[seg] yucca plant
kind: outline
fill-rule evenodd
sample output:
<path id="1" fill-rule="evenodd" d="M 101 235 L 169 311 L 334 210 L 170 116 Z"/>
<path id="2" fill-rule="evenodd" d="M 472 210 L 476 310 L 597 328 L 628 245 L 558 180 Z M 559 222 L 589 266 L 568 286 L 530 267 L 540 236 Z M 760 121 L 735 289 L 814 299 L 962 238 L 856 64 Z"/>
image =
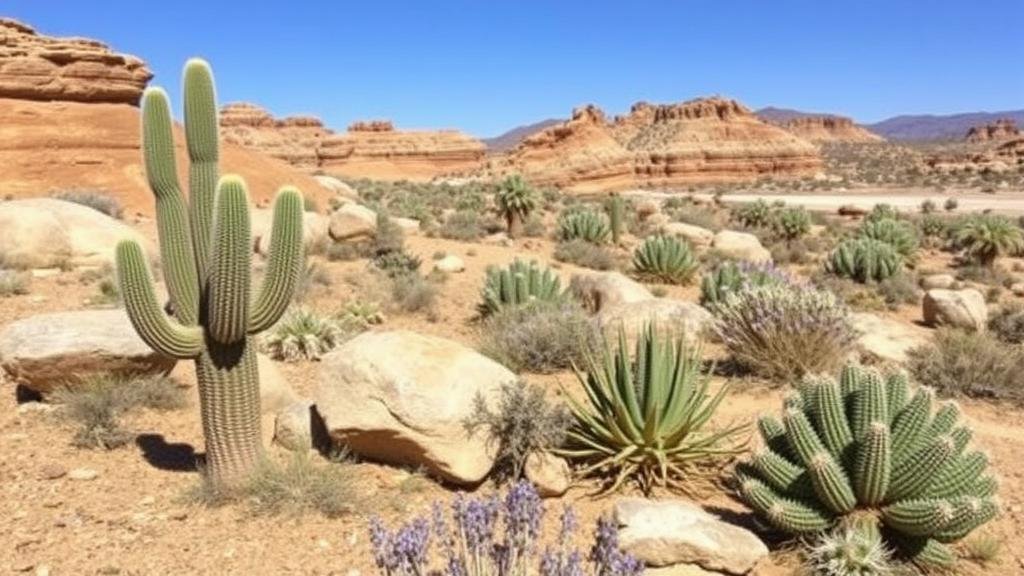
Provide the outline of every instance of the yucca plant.
<path id="1" fill-rule="evenodd" d="M 866 221 L 861 226 L 858 235 L 864 238 L 869 238 L 884 242 L 892 246 L 903 259 L 908 262 L 915 262 L 919 241 L 916 231 L 910 222 L 886 218 Z"/>
<path id="2" fill-rule="evenodd" d="M 700 305 L 713 309 L 716 304 L 724 300 L 727 295 L 741 290 L 759 286 L 788 284 L 793 281 L 785 272 L 777 268 L 771 263 L 764 263 L 758 264 L 726 260 L 721 263 L 711 272 L 703 276 L 701 283 Z"/>
<path id="3" fill-rule="evenodd" d="M 1007 217 L 997 215 L 979 214 L 968 218 L 956 228 L 953 234 L 953 241 L 955 246 L 964 251 L 965 255 L 986 267 L 992 267 L 998 256 L 1024 252 L 1024 231 Z"/>
<path id="4" fill-rule="evenodd" d="M 509 236 L 514 238 L 520 234 L 523 223 L 526 219 L 536 208 L 537 201 L 534 189 L 528 185 L 520 175 L 511 175 L 503 180 L 499 185 L 496 196 L 496 201 L 499 212 L 506 222 Z"/>
<path id="5" fill-rule="evenodd" d="M 787 241 L 791 241 L 796 240 L 807 234 L 810 230 L 811 220 L 810 214 L 802 207 L 788 207 L 779 211 L 772 221 L 772 225 L 777 235 Z"/>
<path id="6" fill-rule="evenodd" d="M 487 269 L 482 295 L 482 301 L 478 307 L 480 317 L 486 317 L 504 308 L 517 306 L 536 301 L 554 302 L 564 297 L 559 277 L 548 268 L 543 268 L 535 262 L 525 262 L 517 259 L 505 268 L 491 267 Z"/>
<path id="7" fill-rule="evenodd" d="M 673 236 L 657 235 L 646 238 L 642 244 L 635 249 L 633 257 L 633 266 L 640 277 L 670 284 L 683 284 L 687 282 L 698 268 L 699 264 L 689 244 Z"/>
<path id="8" fill-rule="evenodd" d="M 576 401 L 569 395 L 574 421 L 568 433 L 567 445 L 559 453 L 585 465 L 580 474 L 584 476 L 599 474 L 611 477 L 609 490 L 615 490 L 632 477 L 645 492 L 657 485 L 679 485 L 701 464 L 740 453 L 745 425 L 732 425 L 712 431 L 709 422 L 728 392 L 728 384 L 712 394 L 710 390 L 710 372 L 702 372 L 701 349 L 687 344 L 684 336 L 670 334 L 649 323 L 638 335 L 632 359 L 624 330 L 619 331 L 617 347 L 613 349 L 606 339 L 601 354 L 586 354 L 583 370 L 575 371 L 586 393 L 586 400 Z"/>
<path id="9" fill-rule="evenodd" d="M 956 557 L 946 544 L 957 541 L 998 514 L 995 477 L 985 473 L 989 462 L 984 453 L 971 448 L 972 429 L 959 423 L 961 413 L 956 403 L 948 402 L 933 410 L 934 392 L 927 388 L 912 389 L 902 372 L 883 377 L 878 371 L 850 364 L 842 369 L 839 380 L 825 376 L 804 380 L 795 394 L 786 399 L 782 421 L 767 415 L 757 421 L 764 446 L 737 468 L 742 497 L 764 522 L 788 534 L 804 535 L 821 533 L 839 525 L 854 526 L 859 530 L 877 531 L 900 556 L 922 566 L 950 566 Z"/>
<path id="10" fill-rule="evenodd" d="M 562 241 L 581 240 L 595 244 L 602 244 L 607 241 L 611 233 L 608 221 L 601 215 L 589 210 L 581 210 L 563 214 L 558 221 L 559 230 L 559 237 Z"/>
<path id="11" fill-rule="evenodd" d="M 862 237 L 844 240 L 833 250 L 825 264 L 826 270 L 833 274 L 855 280 L 862 283 L 879 282 L 890 277 L 900 270 L 902 266 L 902 258 L 895 248 L 885 242 L 871 238 Z"/>
<path id="12" fill-rule="evenodd" d="M 289 362 L 304 360 L 319 360 L 322 355 L 332 350 L 343 342 L 349 333 L 338 320 L 330 317 L 322 316 L 302 307 L 291 311 L 264 336 L 264 349 L 272 358 Z"/>

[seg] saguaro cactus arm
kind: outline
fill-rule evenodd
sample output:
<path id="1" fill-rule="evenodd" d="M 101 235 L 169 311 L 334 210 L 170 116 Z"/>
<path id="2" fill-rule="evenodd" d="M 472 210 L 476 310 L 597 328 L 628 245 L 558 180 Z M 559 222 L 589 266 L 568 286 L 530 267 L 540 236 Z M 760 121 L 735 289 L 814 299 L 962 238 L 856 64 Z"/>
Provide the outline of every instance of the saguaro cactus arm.
<path id="1" fill-rule="evenodd" d="M 295 187 L 282 187 L 275 199 L 269 261 L 267 272 L 252 308 L 248 329 L 249 333 L 257 333 L 267 329 L 276 323 L 288 308 L 298 282 L 303 262 L 303 200 L 300 192 Z"/>
<path id="2" fill-rule="evenodd" d="M 227 344 L 239 341 L 248 334 L 251 273 L 251 227 L 248 204 L 248 196 L 244 181 L 239 176 L 229 175 L 222 178 L 219 184 L 214 209 L 212 236 L 212 253 L 209 270 L 206 326 L 210 336 L 220 343 Z"/>
<path id="3" fill-rule="evenodd" d="M 183 326 L 167 316 L 158 304 L 146 261 L 138 242 L 127 240 L 121 242 L 116 248 L 116 258 L 119 284 L 129 318 L 141 338 L 153 349 L 167 356 L 181 359 L 197 357 L 203 349 L 203 337 L 201 329 L 195 326 Z"/>
<path id="4" fill-rule="evenodd" d="M 170 107 L 166 93 L 160 88 L 146 89 L 142 102 L 144 162 L 148 181 L 156 199 L 156 211 L 160 249 L 164 275 L 175 314 L 183 324 L 194 325 L 198 322 L 199 285 L 190 233 L 189 219 L 177 175 Z"/>
<path id="5" fill-rule="evenodd" d="M 211 217 L 218 184 L 219 168 L 218 126 L 215 91 L 212 73 L 208 64 L 201 59 L 193 58 L 186 63 L 183 75 L 184 99 L 184 115 L 187 147 L 190 160 L 189 175 L 189 194 L 192 240 L 195 248 L 197 272 L 201 283 L 206 280 L 209 264 L 209 247 L 212 222 Z"/>

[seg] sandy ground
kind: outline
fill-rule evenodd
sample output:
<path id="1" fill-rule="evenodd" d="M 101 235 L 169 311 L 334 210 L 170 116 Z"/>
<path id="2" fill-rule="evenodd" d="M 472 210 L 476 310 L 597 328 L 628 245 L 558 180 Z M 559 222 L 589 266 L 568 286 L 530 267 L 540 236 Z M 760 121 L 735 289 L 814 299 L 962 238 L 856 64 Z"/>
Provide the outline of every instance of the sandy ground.
<path id="1" fill-rule="evenodd" d="M 357 496 L 352 514 L 333 521 L 313 514 L 299 518 L 254 516 L 244 504 L 211 509 L 191 504 L 182 496 L 198 482 L 192 458 L 203 446 L 193 386 L 191 407 L 170 413 L 141 412 L 126 422 L 139 436 L 134 445 L 109 452 L 78 449 L 70 446 L 72 431 L 55 416 L 18 410 L 12 385 L 0 386 L 0 573 L 69 575 L 248 574 L 375 575 L 367 539 L 367 517 L 376 513 L 389 522 L 428 512 L 432 501 L 448 502 L 455 491 L 417 473 L 369 463 L 353 464 Z M 1007 405 L 969 401 L 963 405 L 1003 480 L 1001 493 L 1006 513 L 983 530 L 1005 542 L 997 563 L 984 568 L 966 560 L 958 566 L 956 574 L 1024 574 L 1024 411 Z M 515 248 L 411 237 L 409 248 L 422 257 L 427 268 L 436 252 L 456 253 L 466 261 L 466 272 L 452 275 L 444 285 L 436 316 L 390 314 L 383 329 L 406 328 L 446 337 L 474 346 L 477 327 L 470 321 L 487 264 L 505 264 L 515 256 L 551 261 L 552 243 L 532 239 Z M 82 307 L 97 288 L 81 284 L 75 271 L 36 280 L 29 295 L 0 300 L 0 325 L 39 312 Z M 326 312 L 335 310 L 354 297 L 373 300 L 374 293 L 360 293 L 353 280 L 365 276 L 365 262 L 323 264 L 332 279 L 331 285 L 318 287 L 311 305 Z M 767 388 L 755 382 L 739 382 L 717 418 L 721 423 L 779 409 L 784 390 Z M 569 503 L 577 508 L 587 533 L 595 518 L 609 507 L 614 498 L 590 496 L 594 486 L 583 482 L 563 498 L 547 501 L 546 532 L 553 533 L 560 509 Z M 744 508 L 722 491 L 700 482 L 694 486 L 702 505 L 749 526 L 754 526 Z M 317 376 L 317 363 L 282 364 L 283 371 L 294 388 L 308 394 Z M 778 552 L 754 572 L 759 575 L 788 575 L 795 570 L 792 557 Z M 96 480 L 47 479 L 47 469 L 55 464 L 67 469 L 88 468 L 99 472 Z M 556 392 L 560 385 L 574 386 L 570 373 L 528 378 Z M 695 300 L 696 288 L 669 288 L 668 297 Z M 909 306 L 895 316 L 913 320 L 920 312 Z M 478 492 L 494 490 L 486 483 Z M 562 265 L 565 275 L 573 269 Z"/>

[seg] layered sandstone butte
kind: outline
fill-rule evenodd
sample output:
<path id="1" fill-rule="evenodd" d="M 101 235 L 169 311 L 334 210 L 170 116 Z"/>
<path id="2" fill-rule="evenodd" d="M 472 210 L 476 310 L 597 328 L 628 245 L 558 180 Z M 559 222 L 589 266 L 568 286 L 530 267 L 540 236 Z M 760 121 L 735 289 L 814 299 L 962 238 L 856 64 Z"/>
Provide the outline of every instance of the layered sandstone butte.
<path id="1" fill-rule="evenodd" d="M 96 40 L 77 38 L 57 38 L 40 35 L 31 27 L 9 18 L 0 18 L 0 98 L 11 98 L 27 100 L 92 102 L 137 104 L 146 85 L 153 75 L 142 60 L 133 56 L 115 53 L 105 44 Z"/>
<path id="2" fill-rule="evenodd" d="M 264 153 L 308 171 L 322 171 L 341 176 L 394 180 L 427 180 L 441 175 L 476 170 L 485 154 L 485 146 L 481 141 L 457 131 L 397 131 L 391 122 L 386 120 L 361 121 L 351 124 L 345 133 L 335 133 L 313 117 L 289 117 L 276 119 L 261 107 L 245 103 L 234 103 L 222 107 L 221 118 L 222 134 L 226 140 Z"/>
<path id="3" fill-rule="evenodd" d="M 1018 138 L 1022 135 L 1014 119 L 1004 118 L 988 124 L 971 127 L 968 131 L 965 138 L 967 142 L 977 143 L 982 142 L 1003 141 Z"/>
<path id="4" fill-rule="evenodd" d="M 3 120 L 0 137 L 0 191 L 12 197 L 47 196 L 62 190 L 74 189 L 94 191 L 116 197 L 129 213 L 153 214 L 154 200 L 147 184 L 142 161 L 139 108 L 125 104 L 65 102 L 44 102 L 0 98 L 0 116 Z M 312 177 L 286 163 L 245 148 L 222 141 L 220 151 L 221 171 L 241 174 L 249 185 L 250 194 L 256 204 L 267 204 L 281 185 L 292 184 L 300 188 L 305 196 L 326 207 L 329 194 Z M 174 134 L 177 147 L 178 172 L 183 186 L 187 186 L 187 153 L 184 147 L 184 130 L 176 124 Z"/>
<path id="5" fill-rule="evenodd" d="M 734 100 L 718 98 L 704 98 L 678 104 L 658 105 L 639 103 L 634 105 L 629 114 L 610 121 L 594 106 L 579 107 L 567 122 L 548 128 L 527 138 L 504 158 L 496 161 L 492 168 L 499 172 L 519 172 L 536 185 L 551 185 L 574 191 L 585 192 L 641 187 L 663 187 L 701 183 L 744 181 L 765 177 L 788 178 L 810 176 L 821 170 L 822 162 L 815 145 L 780 128 L 760 120 L 748 109 Z"/>
<path id="6" fill-rule="evenodd" d="M 852 119 L 843 116 L 810 116 L 794 118 L 784 122 L 780 125 L 793 134 L 817 143 L 832 142 L 848 142 L 859 143 L 882 142 L 884 138 L 855 123 Z"/>

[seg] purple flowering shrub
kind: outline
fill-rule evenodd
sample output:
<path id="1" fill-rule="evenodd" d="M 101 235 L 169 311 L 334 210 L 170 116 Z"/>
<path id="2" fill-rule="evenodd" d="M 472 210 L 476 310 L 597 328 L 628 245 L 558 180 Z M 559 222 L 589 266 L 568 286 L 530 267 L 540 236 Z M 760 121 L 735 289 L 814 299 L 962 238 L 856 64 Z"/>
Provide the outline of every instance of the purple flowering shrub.
<path id="1" fill-rule="evenodd" d="M 541 500 L 532 484 L 523 480 L 511 487 L 503 499 L 496 496 L 470 500 L 459 494 L 452 505 L 450 526 L 440 503 L 435 503 L 431 518 L 419 517 L 391 531 L 375 517 L 370 524 L 370 538 L 376 564 L 381 576 L 425 576 L 432 574 L 447 576 L 639 576 L 643 571 L 643 563 L 619 550 L 617 528 L 609 519 L 599 520 L 593 546 L 586 557 L 570 543 L 578 525 L 573 509 L 565 508 L 561 518 L 561 528 L 556 543 L 541 548 L 540 529 L 545 510 Z M 440 567 L 431 569 L 431 545 L 436 542 Z"/>
<path id="2" fill-rule="evenodd" d="M 809 285 L 776 284 L 754 287 L 729 294 L 715 308 L 716 320 L 714 331 L 738 364 L 767 378 L 786 381 L 800 378 L 807 374 L 830 372 L 837 369 L 858 335 L 851 323 L 849 311 L 832 293 Z"/>

